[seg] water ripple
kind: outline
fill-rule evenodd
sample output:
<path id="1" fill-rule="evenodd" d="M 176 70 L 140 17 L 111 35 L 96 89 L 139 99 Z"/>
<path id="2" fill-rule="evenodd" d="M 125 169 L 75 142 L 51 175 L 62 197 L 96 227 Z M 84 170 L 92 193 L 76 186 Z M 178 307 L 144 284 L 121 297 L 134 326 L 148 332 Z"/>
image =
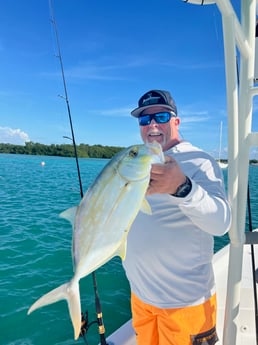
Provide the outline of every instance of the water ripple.
<path id="1" fill-rule="evenodd" d="M 27 317 L 27 311 L 31 304 L 42 295 L 52 289 L 68 281 L 73 275 L 71 252 L 72 228 L 70 224 L 58 216 L 62 211 L 79 203 L 80 198 L 76 167 L 74 159 L 50 157 L 7 155 L 0 155 L 0 215 L 1 242 L 0 256 L 0 345 L 63 345 L 84 344 L 81 338 L 77 343 L 73 339 L 73 331 L 67 308 L 66 302 L 62 301 L 36 311 Z M 113 331 L 130 317 L 129 287 L 121 266 L 120 259 L 115 258 L 99 269 L 96 273 L 106 329 L 108 334 Z M 95 309 L 94 292 L 91 275 L 80 281 L 82 308 L 89 311 L 90 321 L 95 320 Z M 84 192 L 107 161 L 99 160 L 81 159 L 80 163 Z M 251 195 L 253 204 L 257 203 L 258 171 L 257 167 L 252 170 L 250 175 Z M 89 344 L 97 344 L 99 340 L 96 327 L 92 326 L 88 338 Z M 215 240 L 217 250 L 226 242 L 227 238 Z M 254 227 L 258 222 L 258 213 L 254 207 L 253 214 Z M 40 163 L 43 159 L 46 163 L 43 168 Z"/>

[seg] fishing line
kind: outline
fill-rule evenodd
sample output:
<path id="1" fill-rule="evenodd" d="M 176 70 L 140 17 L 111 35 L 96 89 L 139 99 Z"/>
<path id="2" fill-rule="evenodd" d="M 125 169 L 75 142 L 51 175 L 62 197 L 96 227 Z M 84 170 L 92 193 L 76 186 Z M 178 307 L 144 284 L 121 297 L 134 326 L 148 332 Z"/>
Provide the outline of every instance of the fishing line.
<path id="1" fill-rule="evenodd" d="M 215 33 L 217 41 L 218 43 L 219 41 L 219 37 L 217 23 L 215 9 L 213 12 L 213 19 L 214 23 Z"/>
<path id="2" fill-rule="evenodd" d="M 53 1 L 49 0 L 49 5 L 51 13 L 51 22 L 53 26 L 54 30 L 55 37 L 57 49 L 57 53 L 56 57 L 59 59 L 60 65 L 63 84 L 65 95 L 65 97 L 64 97 L 60 95 L 58 96 L 64 99 L 65 99 L 66 103 L 69 120 L 72 138 L 71 137 L 72 141 L 75 155 L 79 182 L 81 199 L 83 196 L 83 191 L 81 177 L 79 164 L 75 139 L 71 114 L 69 101 L 67 87 L 66 88 L 66 83 L 64 71 L 62 58 L 59 40 L 56 22 L 54 18 L 54 14 L 53 9 L 52 2 Z"/>
<path id="3" fill-rule="evenodd" d="M 63 64 L 59 39 L 57 27 L 54 15 L 52 0 L 49 0 L 49 5 L 50 11 L 51 21 L 54 31 L 55 38 L 57 50 L 57 58 L 59 59 L 61 71 L 64 90 L 65 95 L 64 97 L 59 95 L 59 97 L 64 98 L 66 102 L 67 109 L 72 138 L 65 137 L 72 140 L 74 151 L 77 169 L 80 191 L 81 198 L 83 198 L 83 190 L 79 163 L 75 138 L 71 113 L 68 95 Z M 97 320 L 90 323 L 88 321 L 88 312 L 82 313 L 81 326 L 81 331 L 80 336 L 82 336 L 87 345 L 86 334 L 89 328 L 92 324 L 97 323 L 98 325 L 98 329 L 100 337 L 100 345 L 107 345 L 105 338 L 105 331 L 102 314 L 102 310 L 100 301 L 98 293 L 96 275 L 94 271 L 92 274 L 93 282 L 95 297 L 95 307 L 97 316 Z"/>

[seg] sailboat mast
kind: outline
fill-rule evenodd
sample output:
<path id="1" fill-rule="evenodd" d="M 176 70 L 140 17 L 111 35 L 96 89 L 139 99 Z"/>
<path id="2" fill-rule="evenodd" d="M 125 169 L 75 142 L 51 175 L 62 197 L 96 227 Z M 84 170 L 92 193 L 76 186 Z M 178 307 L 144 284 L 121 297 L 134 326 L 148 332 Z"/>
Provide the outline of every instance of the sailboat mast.
<path id="1" fill-rule="evenodd" d="M 221 157 L 222 142 L 222 128 L 223 124 L 221 120 L 220 125 L 220 131 L 219 146 L 219 153 L 218 160 L 220 163 Z"/>

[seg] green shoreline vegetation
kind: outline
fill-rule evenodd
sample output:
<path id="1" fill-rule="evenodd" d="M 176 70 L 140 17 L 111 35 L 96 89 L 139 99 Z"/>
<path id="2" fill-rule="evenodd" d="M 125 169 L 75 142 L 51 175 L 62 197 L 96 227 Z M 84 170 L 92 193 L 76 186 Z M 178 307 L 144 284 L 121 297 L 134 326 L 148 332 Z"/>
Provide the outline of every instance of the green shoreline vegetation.
<path id="1" fill-rule="evenodd" d="M 55 144 L 47 145 L 38 143 L 30 142 L 26 142 L 25 145 L 19 145 L 4 143 L 0 143 L 0 153 L 11 154 L 37 155 L 48 156 L 74 157 L 74 148 L 72 144 Z M 76 146 L 77 153 L 79 158 L 104 158 L 111 159 L 115 154 L 123 149 L 123 147 L 108 146 L 96 145 L 80 144 Z"/>
<path id="2" fill-rule="evenodd" d="M 48 145 L 37 143 L 31 142 L 25 142 L 25 145 L 18 145 L 6 143 L 0 143 L 0 153 L 11 154 L 37 155 L 48 156 L 74 157 L 74 149 L 72 144 L 54 144 Z M 104 158 L 108 159 L 112 158 L 115 154 L 122 150 L 125 147 L 111 146 L 105 146 L 98 144 L 96 145 L 80 144 L 76 146 L 77 153 L 79 158 Z M 252 159 L 248 162 L 253 165 L 258 165 L 258 160 Z M 220 159 L 221 162 L 227 163 L 227 159 Z"/>

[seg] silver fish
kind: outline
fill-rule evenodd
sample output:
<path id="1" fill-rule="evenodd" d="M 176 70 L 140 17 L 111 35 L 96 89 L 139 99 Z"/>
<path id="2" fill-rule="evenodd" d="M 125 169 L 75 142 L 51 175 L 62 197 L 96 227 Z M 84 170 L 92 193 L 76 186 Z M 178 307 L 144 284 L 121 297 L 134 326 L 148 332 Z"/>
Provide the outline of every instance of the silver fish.
<path id="1" fill-rule="evenodd" d="M 164 163 L 164 158 L 161 146 L 157 143 L 132 146 L 120 152 L 107 164 L 91 186 L 81 201 L 78 207 L 66 210 L 60 216 L 70 221 L 73 225 L 73 249 L 74 275 L 71 280 L 46 294 L 40 298 L 30 307 L 28 314 L 41 307 L 58 301 L 63 299 L 67 300 L 70 315 L 74 330 L 74 338 L 76 339 L 80 336 L 81 322 L 81 308 L 79 286 L 79 280 L 97 269 L 117 255 L 124 259 L 126 254 L 126 241 L 128 232 L 136 216 L 140 210 L 151 215 L 151 209 L 145 198 L 145 194 L 148 187 L 150 176 L 151 164 L 156 163 Z"/>

